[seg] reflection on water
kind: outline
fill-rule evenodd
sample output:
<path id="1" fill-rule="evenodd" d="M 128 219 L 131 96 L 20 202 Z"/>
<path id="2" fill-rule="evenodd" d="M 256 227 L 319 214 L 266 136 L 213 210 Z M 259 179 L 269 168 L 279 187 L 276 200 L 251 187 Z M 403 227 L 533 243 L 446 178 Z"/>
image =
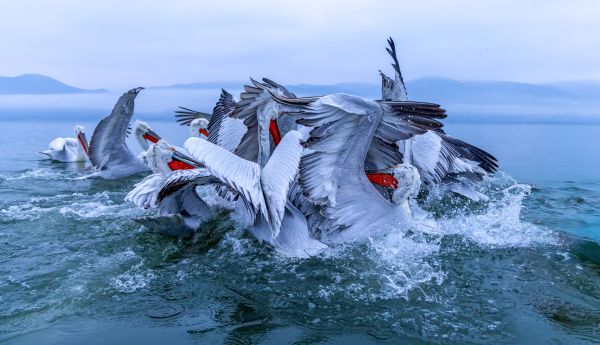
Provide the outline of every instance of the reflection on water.
<path id="1" fill-rule="evenodd" d="M 491 125 L 450 125 L 448 131 L 496 153 L 506 170 L 482 185 L 491 202 L 475 204 L 441 193 L 421 197 L 420 205 L 435 215 L 438 227 L 430 233 L 393 233 L 366 243 L 334 247 L 317 257 L 303 260 L 283 258 L 244 234 L 224 212 L 206 226 L 203 233 L 190 240 L 176 240 L 146 231 L 130 219 L 146 214 L 122 199 L 139 177 L 116 181 L 74 180 L 87 172 L 79 165 L 49 163 L 36 153 L 55 136 L 69 134 L 73 124 L 49 123 L 42 128 L 24 123 L 1 123 L 0 134 L 0 290 L 0 341 L 23 344 L 53 343 L 96 344 L 122 342 L 141 343 L 370 343 L 491 342 L 520 343 L 533 339 L 561 343 L 593 342 L 600 338 L 600 274 L 599 217 L 600 181 L 594 171 L 599 161 L 585 163 L 590 155 L 570 153 L 571 169 L 554 169 L 550 157 L 567 153 L 551 141 L 558 129 L 553 127 L 502 125 L 502 133 L 519 133 L 510 139 L 517 145 L 532 145 L 531 135 L 545 143 L 529 150 L 529 156 L 512 149 Z M 182 143 L 188 133 L 171 123 L 156 123 L 157 132 L 174 143 Z M 590 144 L 587 127 L 569 127 L 575 140 L 574 149 Z"/>

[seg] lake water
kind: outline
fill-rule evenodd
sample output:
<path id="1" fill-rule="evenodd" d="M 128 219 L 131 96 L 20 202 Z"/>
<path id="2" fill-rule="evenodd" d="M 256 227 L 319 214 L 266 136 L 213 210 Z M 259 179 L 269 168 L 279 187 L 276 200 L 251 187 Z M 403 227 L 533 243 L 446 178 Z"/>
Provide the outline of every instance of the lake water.
<path id="1" fill-rule="evenodd" d="M 145 213 L 122 199 L 140 176 L 118 181 L 74 180 L 86 172 L 83 165 L 50 163 L 38 153 L 56 136 L 72 136 L 73 122 L 0 122 L 0 342 L 19 344 L 171 344 L 200 343 L 327 344 L 412 343 L 592 343 L 600 340 L 600 125 L 489 124 L 448 123 L 447 132 L 496 154 L 503 171 L 484 182 L 483 191 L 492 197 L 487 205 L 472 205 L 444 194 L 420 199 L 421 205 L 437 217 L 439 235 L 397 233 L 368 243 L 333 247 L 320 256 L 302 260 L 283 258 L 238 231 L 225 212 L 205 228 L 212 234 L 207 240 L 177 240 L 146 231 L 130 219 Z M 170 122 L 155 122 L 153 128 L 172 143 L 181 145 L 188 131 Z M 89 139 L 94 123 L 86 123 Z"/>

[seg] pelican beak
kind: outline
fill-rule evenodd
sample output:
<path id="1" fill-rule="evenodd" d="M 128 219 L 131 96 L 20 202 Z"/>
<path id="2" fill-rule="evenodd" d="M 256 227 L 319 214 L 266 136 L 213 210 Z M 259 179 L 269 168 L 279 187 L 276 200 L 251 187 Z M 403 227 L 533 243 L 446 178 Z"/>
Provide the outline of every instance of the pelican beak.
<path id="1" fill-rule="evenodd" d="M 394 177 L 393 172 L 394 168 L 388 168 L 376 171 L 365 171 L 368 179 L 373 183 L 389 189 L 398 189 L 398 180 Z"/>
<path id="2" fill-rule="evenodd" d="M 83 148 L 85 153 L 89 156 L 89 151 L 88 142 L 85 133 L 80 132 L 77 136 L 78 141 L 79 141 Z"/>
<path id="3" fill-rule="evenodd" d="M 281 139 L 281 135 L 278 127 L 277 120 L 275 119 L 271 119 L 270 122 L 269 127 L 269 131 L 271 135 L 276 146 L 280 143 Z"/>
<path id="4" fill-rule="evenodd" d="M 158 141 L 162 139 L 161 136 L 156 133 L 152 130 L 151 130 L 144 132 L 143 138 L 153 143 L 157 143 Z"/>
<path id="5" fill-rule="evenodd" d="M 139 87 L 132 89 L 128 91 L 128 93 L 137 95 L 140 91 L 146 89 L 143 87 Z"/>
<path id="6" fill-rule="evenodd" d="M 193 158 L 190 157 L 177 151 L 173 151 L 172 160 L 169 164 L 169 166 L 172 170 L 195 169 L 204 167 L 204 165 Z"/>

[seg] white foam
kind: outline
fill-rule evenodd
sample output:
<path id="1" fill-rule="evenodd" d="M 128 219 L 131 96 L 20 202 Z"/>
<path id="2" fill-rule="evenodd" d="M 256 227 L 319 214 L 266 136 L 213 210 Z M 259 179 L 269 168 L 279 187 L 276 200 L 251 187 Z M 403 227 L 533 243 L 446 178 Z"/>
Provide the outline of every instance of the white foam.
<path id="1" fill-rule="evenodd" d="M 27 171 L 15 174 L 7 175 L 0 175 L 0 179 L 1 178 L 7 181 L 20 180 L 27 179 L 50 180 L 65 178 L 65 176 L 58 172 L 47 169 L 32 169 Z"/>
<path id="2" fill-rule="evenodd" d="M 39 219 L 43 217 L 47 214 L 51 212 L 55 211 L 56 207 L 51 207 L 47 208 L 34 206 L 32 203 L 24 203 L 24 204 L 8 206 L 7 208 L 0 209 L 0 214 L 3 220 L 35 220 Z"/>
<path id="3" fill-rule="evenodd" d="M 429 261 L 439 250 L 439 242 L 437 238 L 430 238 L 419 233 L 407 235 L 404 231 L 391 232 L 383 237 L 370 240 L 370 246 L 373 251 L 371 258 L 379 267 L 382 282 L 385 287 L 376 297 L 385 299 L 399 297 L 407 298 L 408 292 L 424 283 L 433 282 L 439 284 L 445 280 L 445 274 L 440 269 L 431 265 Z"/>
<path id="4" fill-rule="evenodd" d="M 556 239 L 555 234 L 550 231 L 521 220 L 522 201 L 531 193 L 531 186 L 523 184 L 514 184 L 501 190 L 500 197 L 491 201 L 483 213 L 473 214 L 461 213 L 453 217 L 439 220 L 438 225 L 441 232 L 445 234 L 457 234 L 468 238 L 482 245 L 494 247 L 522 247 L 545 243 L 554 243 Z"/>
<path id="5" fill-rule="evenodd" d="M 132 269 L 116 277 L 110 279 L 110 286 L 119 292 L 124 293 L 132 293 L 147 286 L 152 280 L 156 278 L 156 274 L 152 270 L 148 269 L 142 269 L 143 265 L 143 261 L 131 267 Z"/>
<path id="6" fill-rule="evenodd" d="M 51 214 L 58 214 L 69 217 L 86 218 L 98 218 L 106 216 L 119 217 L 130 217 L 132 212 L 137 213 L 137 210 L 130 208 L 128 204 L 115 204 L 111 201 L 109 192 L 105 191 L 91 195 L 86 195 L 81 193 L 63 194 L 51 197 L 33 197 L 27 202 L 21 204 L 8 206 L 0 210 L 0 215 L 2 215 L 4 220 L 36 220 Z M 75 199 L 69 203 L 70 199 Z"/>

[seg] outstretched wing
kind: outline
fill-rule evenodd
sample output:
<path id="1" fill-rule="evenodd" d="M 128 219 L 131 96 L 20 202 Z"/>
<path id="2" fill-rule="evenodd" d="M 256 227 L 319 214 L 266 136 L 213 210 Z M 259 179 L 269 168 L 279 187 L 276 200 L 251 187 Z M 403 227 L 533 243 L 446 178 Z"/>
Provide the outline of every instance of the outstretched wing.
<path id="1" fill-rule="evenodd" d="M 438 104 L 419 102 L 403 101 L 401 102 L 380 102 L 387 110 L 383 116 L 374 134 L 372 142 L 371 142 L 365 163 L 365 167 L 367 171 L 377 171 L 386 169 L 403 162 L 403 158 L 401 153 L 398 148 L 397 142 L 403 140 L 426 133 L 428 129 L 439 129 L 443 125 L 437 120 L 446 117 L 445 112 Z"/>
<path id="2" fill-rule="evenodd" d="M 259 145 L 258 129 L 259 123 L 259 111 L 269 106 L 270 103 L 274 102 L 271 97 L 271 93 L 291 98 L 295 97 L 295 95 L 282 86 L 268 79 L 264 78 L 262 83 L 251 79 L 253 86 L 245 85 L 244 90 L 240 96 L 240 101 L 230 116 L 234 118 L 243 120 L 247 130 L 235 151 L 236 154 L 243 158 L 254 162 L 258 161 Z M 271 152 L 274 148 L 274 144 L 271 137 Z"/>
<path id="3" fill-rule="evenodd" d="M 395 62 L 391 64 L 394 69 L 395 78 L 392 84 L 391 95 L 391 99 L 387 99 L 383 98 L 383 100 L 402 101 L 408 101 L 408 95 L 406 91 L 406 84 L 404 84 L 404 78 L 402 78 L 402 72 L 400 72 L 400 64 L 398 61 L 398 56 L 396 53 L 396 45 L 390 36 L 388 39 L 389 48 L 385 48 L 390 55 Z M 382 82 L 382 87 L 386 80 L 384 79 L 388 78 L 381 72 Z M 386 81 L 389 83 L 391 80 Z"/>
<path id="4" fill-rule="evenodd" d="M 161 174 L 153 174 L 146 177 L 141 181 L 135 184 L 133 189 L 126 195 L 125 200 L 131 202 L 135 204 L 139 207 L 145 209 L 152 208 L 156 208 L 158 203 L 157 196 L 158 198 L 158 193 L 163 182 L 164 176 Z"/>
<path id="5" fill-rule="evenodd" d="M 264 217 L 264 219 L 268 219 L 268 214 L 262 190 L 260 178 L 261 171 L 259 166 L 255 163 L 241 158 L 225 149 L 207 141 L 199 138 L 192 137 L 186 140 L 184 146 L 192 156 L 204 164 L 209 172 L 223 183 L 227 185 L 241 194 L 246 205 L 250 210 L 249 214 L 253 217 L 260 212 Z M 250 220 L 254 223 L 254 219 Z"/>
<path id="6" fill-rule="evenodd" d="M 129 149 L 126 144 L 126 138 L 128 131 L 130 121 L 134 111 L 134 101 L 139 92 L 142 88 L 136 88 L 129 91 L 121 96 L 114 107 L 110 115 L 101 120 L 96 127 L 92 136 L 89 149 L 89 157 L 93 167 L 97 170 L 101 170 L 108 167 L 125 164 L 135 161 L 137 159 Z"/>
<path id="7" fill-rule="evenodd" d="M 424 183 L 429 184 L 435 184 L 440 182 L 451 174 L 462 174 L 466 173 L 472 176 L 480 176 L 486 173 L 492 173 L 496 171 L 498 167 L 495 157 L 483 150 L 458 139 L 437 131 L 429 131 L 422 135 L 415 136 L 412 140 L 411 152 L 413 165 L 418 169 Z"/>
<path id="8" fill-rule="evenodd" d="M 207 129 L 209 134 L 208 141 L 225 148 L 230 151 L 235 150 L 239 144 L 241 139 L 247 130 L 246 126 L 242 120 L 229 117 L 230 113 L 236 108 L 237 100 L 229 93 L 223 89 L 219 100 L 215 106 Z"/>
<path id="9" fill-rule="evenodd" d="M 364 164 L 369 144 L 382 115 L 382 109 L 377 103 L 352 96 L 336 94 L 323 97 L 316 101 L 308 103 L 297 112 L 298 122 L 303 125 L 313 127 L 306 145 L 306 153 L 302 156 L 299 169 L 299 181 L 307 198 L 319 208 L 319 213 L 325 217 L 319 220 L 318 229 L 314 233 L 325 238 L 331 234 L 351 227 L 356 219 L 374 221 L 381 216 L 380 211 L 385 210 L 385 201 L 371 184 L 364 173 Z"/>
<path id="10" fill-rule="evenodd" d="M 206 169 L 184 169 L 175 171 L 163 179 L 157 195 L 157 202 L 160 202 L 169 196 L 183 188 L 192 185 L 202 185 L 220 183 L 220 181 L 209 173 Z"/>
<path id="11" fill-rule="evenodd" d="M 175 111 L 176 122 L 183 126 L 189 126 L 192 121 L 198 118 L 210 119 L 211 115 L 203 112 L 197 111 L 187 108 L 179 106 L 179 110 Z"/>
<path id="12" fill-rule="evenodd" d="M 297 174 L 300 160 L 303 150 L 301 143 L 302 138 L 300 132 L 292 130 L 285 135 L 273 153 L 263 169 L 261 175 L 261 181 L 264 196 L 266 200 L 271 222 L 270 223 L 275 238 L 279 233 L 285 210 L 285 206 L 288 198 L 288 191 Z"/>
<path id="13" fill-rule="evenodd" d="M 407 138 L 419 133 L 423 133 L 427 128 L 437 128 L 442 125 L 433 119 L 440 116 L 437 111 L 432 113 L 422 111 L 418 104 L 403 103 L 404 107 L 396 105 L 394 107 L 352 96 L 340 94 L 335 94 L 322 97 L 315 101 L 310 101 L 294 99 L 290 100 L 274 96 L 280 101 L 295 104 L 299 109 L 296 113 L 298 123 L 313 128 L 306 146 L 306 152 L 301 159 L 299 171 L 299 180 L 304 192 L 312 202 L 321 208 L 321 213 L 326 217 L 326 226 L 322 227 L 328 234 L 351 227 L 359 228 L 386 216 L 380 212 L 386 212 L 386 202 L 368 180 L 364 171 L 370 145 L 375 138 L 382 143 L 392 143 L 399 138 Z"/>

